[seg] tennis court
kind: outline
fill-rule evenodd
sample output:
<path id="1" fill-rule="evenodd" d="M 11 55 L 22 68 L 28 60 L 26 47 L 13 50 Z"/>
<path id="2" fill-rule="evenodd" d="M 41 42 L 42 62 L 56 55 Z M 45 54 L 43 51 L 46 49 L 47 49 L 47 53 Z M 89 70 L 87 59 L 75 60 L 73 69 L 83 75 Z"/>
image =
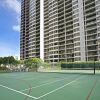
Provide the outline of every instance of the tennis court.
<path id="1" fill-rule="evenodd" d="M 58 73 L 53 73 L 47 72 L 43 73 L 39 72 L 25 72 L 21 73 L 17 72 L 18 73 L 4 73 L 0 74 L 0 100 L 100 100 L 100 75 L 98 74 L 95 75 L 91 74 L 76 74 Z"/>

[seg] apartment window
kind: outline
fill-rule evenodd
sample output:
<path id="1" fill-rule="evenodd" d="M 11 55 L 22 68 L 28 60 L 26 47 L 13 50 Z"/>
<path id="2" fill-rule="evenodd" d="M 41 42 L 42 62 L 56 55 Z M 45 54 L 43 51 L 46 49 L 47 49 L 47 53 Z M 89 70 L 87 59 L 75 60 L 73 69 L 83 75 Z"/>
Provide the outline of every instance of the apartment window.
<path id="1" fill-rule="evenodd" d="M 76 53 L 73 55 L 77 56 L 80 56 L 80 52 Z"/>
<path id="2" fill-rule="evenodd" d="M 75 32 L 79 31 L 79 28 L 75 28 L 77 29 L 74 29 L 74 33 Z"/>
<path id="3" fill-rule="evenodd" d="M 75 38 L 74 41 L 77 42 L 75 41 L 80 41 L 80 38 Z"/>
<path id="4" fill-rule="evenodd" d="M 80 36 L 80 33 L 76 33 L 75 32 L 74 37 L 79 36 Z"/>
<path id="5" fill-rule="evenodd" d="M 100 17 L 97 17 L 97 20 L 100 20 Z"/>
<path id="6" fill-rule="evenodd" d="M 73 2 L 73 5 L 78 4 L 78 0 L 77 0 Z"/>
<path id="7" fill-rule="evenodd" d="M 78 17 L 77 19 L 74 19 L 73 22 L 75 23 L 79 21 Z"/>
<path id="8" fill-rule="evenodd" d="M 53 48 L 56 49 L 58 49 L 58 47 Z M 53 53 L 58 53 L 58 51 L 57 51 Z"/>
<path id="9" fill-rule="evenodd" d="M 100 22 L 98 22 L 97 25 L 100 26 Z"/>
<path id="10" fill-rule="evenodd" d="M 100 49 L 100 45 L 99 43 L 99 47 Z M 99 52 L 100 52 L 100 51 L 99 50 Z"/>
<path id="11" fill-rule="evenodd" d="M 54 45 L 58 45 L 58 43 L 54 43 Z"/>
<path id="12" fill-rule="evenodd" d="M 96 8 L 97 10 L 100 9 L 100 6 L 97 6 Z"/>
<path id="13" fill-rule="evenodd" d="M 59 27 L 55 26 L 54 29 L 57 29 Z"/>
<path id="14" fill-rule="evenodd" d="M 100 37 L 100 33 L 98 33 L 98 37 Z M 100 39 L 98 39 L 99 44 L 100 43 Z"/>
<path id="15" fill-rule="evenodd" d="M 73 14 L 74 14 L 78 13 L 79 9 L 75 10 L 74 9 Z"/>
<path id="16" fill-rule="evenodd" d="M 99 25 L 98 31 L 100 31 L 100 27 Z"/>
<path id="17" fill-rule="evenodd" d="M 58 37 L 58 35 L 54 35 L 54 37 Z"/>
<path id="18" fill-rule="evenodd" d="M 77 51 L 80 51 L 80 47 L 78 47 L 73 50 Z"/>
<path id="19" fill-rule="evenodd" d="M 78 5 L 74 6 L 73 5 L 73 9 L 79 8 L 78 7 Z"/>
<path id="20" fill-rule="evenodd" d="M 99 12 L 98 10 L 97 15 L 100 15 L 100 11 Z"/>
<path id="21" fill-rule="evenodd" d="M 58 55 L 54 55 L 54 58 L 58 58 Z"/>
<path id="22" fill-rule="evenodd" d="M 72 26 L 77 27 L 79 26 L 79 23 L 77 23 Z"/>
<path id="23" fill-rule="evenodd" d="M 73 45 L 75 46 L 80 46 L 80 42 L 78 42 Z"/>
<path id="24" fill-rule="evenodd" d="M 97 5 L 100 4 L 100 1 L 98 0 L 94 3 Z"/>
<path id="25" fill-rule="evenodd" d="M 52 21 L 57 21 L 57 18 L 56 18 Z"/>
<path id="26" fill-rule="evenodd" d="M 81 60 L 80 57 L 78 57 L 74 59 L 76 60 L 74 61 L 80 61 Z"/>
<path id="27" fill-rule="evenodd" d="M 73 15 L 73 18 L 77 18 L 79 15 L 80 14 L 77 14 Z"/>
<path id="28" fill-rule="evenodd" d="M 57 33 L 59 31 L 55 30 L 54 33 Z"/>

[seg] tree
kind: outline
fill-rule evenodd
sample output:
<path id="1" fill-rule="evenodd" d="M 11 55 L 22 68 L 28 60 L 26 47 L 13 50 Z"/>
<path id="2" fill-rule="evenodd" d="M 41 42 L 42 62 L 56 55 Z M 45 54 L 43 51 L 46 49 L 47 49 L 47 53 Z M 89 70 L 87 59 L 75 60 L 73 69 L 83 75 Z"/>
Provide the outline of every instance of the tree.
<path id="1" fill-rule="evenodd" d="M 51 68 L 51 65 L 49 63 L 45 62 L 42 64 L 44 68 Z"/>
<path id="2" fill-rule="evenodd" d="M 37 70 L 41 63 L 42 65 L 43 61 L 41 59 L 37 58 L 29 58 L 25 60 L 24 59 L 24 63 L 27 68 L 31 69 L 35 69 L 37 72 Z"/>
<path id="3" fill-rule="evenodd" d="M 0 59 L 0 65 L 3 64 L 3 60 L 1 56 Z"/>
<path id="4" fill-rule="evenodd" d="M 15 60 L 16 59 L 12 56 L 8 56 L 10 57 L 0 57 L 0 66 L 2 63 L 3 67 L 11 69 L 9 68 L 15 68 L 17 66 L 18 62 L 19 61 Z"/>
<path id="5" fill-rule="evenodd" d="M 16 62 L 16 61 L 13 56 L 8 56 L 10 57 L 1 57 L 0 60 L 0 64 L 8 65 L 9 64 L 15 64 Z"/>
<path id="6" fill-rule="evenodd" d="M 26 59 L 24 60 L 24 64 L 27 68 L 31 68 L 32 66 L 32 62 L 31 58 Z"/>

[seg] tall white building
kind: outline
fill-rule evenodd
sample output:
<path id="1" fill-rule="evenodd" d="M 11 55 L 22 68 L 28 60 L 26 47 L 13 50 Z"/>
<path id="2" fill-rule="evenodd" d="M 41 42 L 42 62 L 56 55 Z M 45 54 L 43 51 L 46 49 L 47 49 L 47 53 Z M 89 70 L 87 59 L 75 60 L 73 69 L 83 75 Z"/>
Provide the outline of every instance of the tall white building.
<path id="1" fill-rule="evenodd" d="M 100 59 L 99 54 L 100 56 L 100 39 L 99 41 L 100 33 L 100 0 L 44 0 L 44 58 L 46 62 L 53 63 L 61 61 L 66 61 L 70 62 L 75 61 L 89 61 L 98 60 Z"/>
<path id="2" fill-rule="evenodd" d="M 39 57 L 43 59 L 47 62 L 55 64 L 56 62 L 63 61 L 71 62 L 74 61 L 88 61 L 99 60 L 100 58 L 100 0 L 22 0 L 22 10 L 21 29 L 21 59 L 23 59 L 31 57 Z M 28 11 L 27 9 L 28 6 Z"/>

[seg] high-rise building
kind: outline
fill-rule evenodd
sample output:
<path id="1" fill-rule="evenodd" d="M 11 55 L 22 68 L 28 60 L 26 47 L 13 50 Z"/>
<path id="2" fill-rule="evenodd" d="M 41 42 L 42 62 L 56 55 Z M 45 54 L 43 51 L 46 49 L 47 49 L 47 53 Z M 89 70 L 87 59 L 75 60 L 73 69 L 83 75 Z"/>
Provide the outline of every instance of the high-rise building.
<path id="1" fill-rule="evenodd" d="M 20 42 L 20 57 L 21 59 L 25 59 L 29 58 L 34 57 L 40 58 L 40 0 L 22 0 L 21 3 L 21 27 Z"/>
<path id="2" fill-rule="evenodd" d="M 21 23 L 21 59 L 23 59 L 31 57 L 38 57 L 43 58 L 44 55 L 44 61 L 51 63 L 55 63 L 61 61 L 66 61 L 70 62 L 75 61 L 88 61 L 99 60 L 100 58 L 100 0 L 22 0 L 22 4 Z"/>
<path id="3" fill-rule="evenodd" d="M 99 60 L 100 58 L 100 35 L 100 0 L 44 0 L 44 58 L 46 62 L 53 63 L 61 61 L 66 61 L 70 62 L 75 61 L 86 61 Z"/>

